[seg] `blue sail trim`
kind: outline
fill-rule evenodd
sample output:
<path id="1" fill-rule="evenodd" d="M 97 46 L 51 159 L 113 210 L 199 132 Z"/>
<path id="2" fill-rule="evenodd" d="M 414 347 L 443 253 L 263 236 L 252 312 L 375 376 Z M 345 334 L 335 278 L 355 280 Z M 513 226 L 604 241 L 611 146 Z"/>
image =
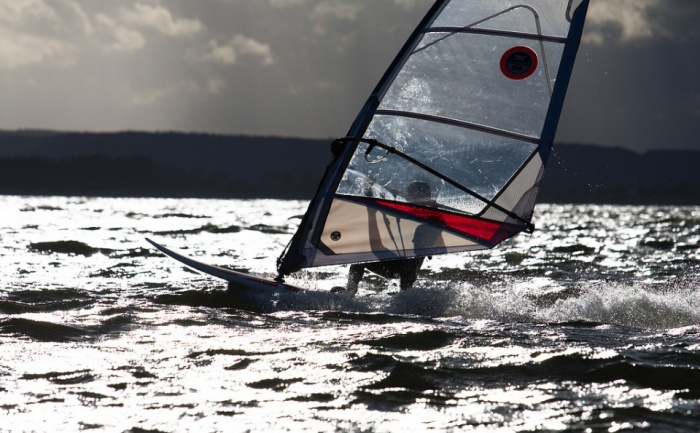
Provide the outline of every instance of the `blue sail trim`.
<path id="1" fill-rule="evenodd" d="M 560 65 L 560 69 L 558 77 L 545 121 L 542 136 L 542 143 L 540 153 L 542 160 L 546 164 L 550 155 L 564 103 L 567 90 L 569 85 L 580 43 L 582 36 L 584 24 L 589 4 L 589 0 L 584 0 L 579 6 L 574 14 L 570 19 L 571 23 L 571 28 L 569 38 L 572 42 L 565 45 L 564 51 Z M 571 9 L 571 0 L 568 8 Z"/>

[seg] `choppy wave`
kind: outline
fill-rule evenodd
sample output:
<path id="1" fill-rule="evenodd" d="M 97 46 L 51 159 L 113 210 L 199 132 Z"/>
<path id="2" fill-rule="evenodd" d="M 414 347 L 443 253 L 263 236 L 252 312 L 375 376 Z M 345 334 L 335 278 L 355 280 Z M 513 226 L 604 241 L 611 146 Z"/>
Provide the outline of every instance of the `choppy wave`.
<path id="1" fill-rule="evenodd" d="M 31 243 L 28 247 L 30 251 L 42 253 L 49 253 L 68 254 L 88 256 L 104 251 L 90 246 L 83 242 L 70 240 L 65 241 L 55 241 Z"/>

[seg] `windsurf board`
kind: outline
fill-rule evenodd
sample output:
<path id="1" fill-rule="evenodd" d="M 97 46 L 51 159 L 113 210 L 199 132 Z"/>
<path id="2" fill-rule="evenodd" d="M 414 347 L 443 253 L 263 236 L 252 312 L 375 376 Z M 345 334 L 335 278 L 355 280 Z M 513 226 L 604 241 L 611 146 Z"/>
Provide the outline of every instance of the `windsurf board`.
<path id="1" fill-rule="evenodd" d="M 293 292 L 299 292 L 305 290 L 299 287 L 287 284 L 270 279 L 260 277 L 229 269 L 204 263 L 185 256 L 175 252 L 159 244 L 148 238 L 145 238 L 148 242 L 164 254 L 180 262 L 193 269 L 229 282 L 229 289 L 235 288 L 242 289 L 258 289 L 273 290 Z"/>

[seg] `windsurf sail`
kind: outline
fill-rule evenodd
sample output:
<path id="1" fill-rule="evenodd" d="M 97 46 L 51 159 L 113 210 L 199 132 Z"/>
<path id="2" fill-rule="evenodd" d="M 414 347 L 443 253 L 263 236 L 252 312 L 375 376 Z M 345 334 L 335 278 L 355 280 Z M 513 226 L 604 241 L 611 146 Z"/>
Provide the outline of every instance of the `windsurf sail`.
<path id="1" fill-rule="evenodd" d="M 302 268 L 423 256 L 491 248 L 522 231 L 533 231 L 531 220 L 546 162 L 550 153 L 581 36 L 589 0 L 437 0 L 384 75 L 355 120 L 346 137 L 332 142 L 333 158 L 299 228 L 277 263 L 280 278 Z"/>

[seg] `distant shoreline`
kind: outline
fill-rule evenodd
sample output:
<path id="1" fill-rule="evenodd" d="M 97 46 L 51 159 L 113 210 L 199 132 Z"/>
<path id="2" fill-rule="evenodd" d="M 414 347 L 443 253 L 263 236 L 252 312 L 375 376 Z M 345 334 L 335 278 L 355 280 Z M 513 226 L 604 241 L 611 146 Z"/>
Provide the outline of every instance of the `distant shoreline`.
<path id="1" fill-rule="evenodd" d="M 191 133 L 150 133 L 142 132 L 80 133 L 41 131 L 0 131 L 0 195 L 63 195 L 125 197 L 220 198 L 256 198 L 311 199 L 331 157 L 329 140 L 276 137 L 235 136 Z M 542 186 L 540 202 L 557 203 L 642 204 L 700 205 L 700 152 L 679 150 L 652 151 L 641 154 L 623 149 L 581 144 L 560 144 L 555 146 Z"/>

